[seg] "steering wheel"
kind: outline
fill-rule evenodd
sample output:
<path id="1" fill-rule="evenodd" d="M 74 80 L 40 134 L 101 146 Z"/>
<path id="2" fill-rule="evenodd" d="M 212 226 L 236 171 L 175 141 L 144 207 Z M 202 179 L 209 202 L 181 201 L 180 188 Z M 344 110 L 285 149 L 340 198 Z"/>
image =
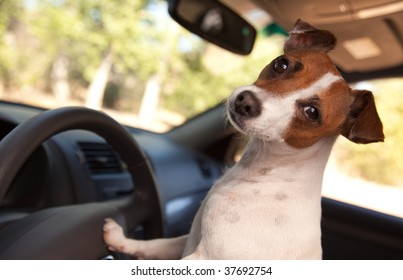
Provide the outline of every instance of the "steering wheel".
<path id="1" fill-rule="evenodd" d="M 0 229 L 0 259 L 101 259 L 109 254 L 103 241 L 102 234 L 103 223 L 106 217 L 111 217 L 117 220 L 128 229 L 132 229 L 141 224 L 144 228 L 144 235 L 146 239 L 160 237 L 163 231 L 162 214 L 158 192 L 151 167 L 147 159 L 130 133 L 117 122 L 105 114 L 97 111 L 80 107 L 66 107 L 62 108 L 46 111 L 19 125 L 0 142 L 0 202 L 2 201 L 14 178 L 27 159 L 45 140 L 58 133 L 74 129 L 81 129 L 93 132 L 104 138 L 121 157 L 126 164 L 129 172 L 135 185 L 133 194 L 129 198 L 102 202 L 47 208 L 36 212 L 14 222 Z"/>

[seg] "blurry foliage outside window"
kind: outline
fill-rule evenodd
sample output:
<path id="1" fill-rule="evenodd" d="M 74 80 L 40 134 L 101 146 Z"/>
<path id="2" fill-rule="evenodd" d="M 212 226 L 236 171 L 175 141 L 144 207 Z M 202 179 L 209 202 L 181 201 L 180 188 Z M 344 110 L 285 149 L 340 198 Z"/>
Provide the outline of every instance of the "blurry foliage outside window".
<path id="1" fill-rule="evenodd" d="M 366 145 L 352 145 L 347 141 L 339 140 L 339 144 L 337 152 L 337 158 L 340 163 L 341 168 L 352 175 L 366 178 L 369 180 L 384 184 L 399 186 L 403 188 L 403 130 L 401 129 L 403 122 L 403 78 L 378 80 L 362 83 L 365 88 L 370 90 L 374 93 L 378 112 L 382 121 L 385 137 L 385 142 Z"/>
<path id="2" fill-rule="evenodd" d="M 67 105 L 83 105 L 97 109 L 108 109 L 119 118 L 119 113 L 131 117 L 123 119 L 126 124 L 159 131 L 164 131 L 209 108 L 224 100 L 234 88 L 243 84 L 253 82 L 262 67 L 281 51 L 282 37 L 261 38 L 253 55 L 246 58 L 230 54 L 204 42 L 178 25 L 167 15 L 167 1 L 155 0 L 137 0 L 133 1 L 119 0 L 108 1 L 94 0 L 79 1 L 57 0 L 2 0 L 0 8 L 0 34 L 2 41 L 0 48 L 0 97 L 4 100 L 28 103 L 42 107 L 55 107 Z"/>
<path id="3" fill-rule="evenodd" d="M 0 8 L 0 99 L 49 108 L 68 105 L 81 105 L 104 110 L 124 124 L 162 132 L 223 101 L 233 89 L 239 86 L 253 83 L 263 67 L 281 53 L 285 36 L 259 36 L 253 52 L 248 58 L 234 55 L 205 43 L 176 24 L 167 14 L 166 1 L 152 0 L 84 0 L 1 0 Z M 340 138 L 333 153 L 339 169 L 343 172 L 403 191 L 403 165 L 400 158 L 403 153 L 403 132 L 400 128 L 403 118 L 402 91 L 403 79 L 391 79 L 382 81 L 372 81 L 366 85 L 375 93 L 378 110 L 384 125 L 386 139 L 385 143 L 366 145 L 356 145 Z"/>

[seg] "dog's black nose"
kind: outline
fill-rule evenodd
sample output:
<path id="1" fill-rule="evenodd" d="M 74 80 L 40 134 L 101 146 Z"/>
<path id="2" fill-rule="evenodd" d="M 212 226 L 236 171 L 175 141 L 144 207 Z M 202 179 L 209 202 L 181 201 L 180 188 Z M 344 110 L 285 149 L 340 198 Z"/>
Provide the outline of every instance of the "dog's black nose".
<path id="1" fill-rule="evenodd" d="M 240 93 L 239 93 L 235 100 L 235 112 L 245 117 L 254 117 L 258 116 L 261 112 L 261 103 L 251 91 L 244 91 Z"/>

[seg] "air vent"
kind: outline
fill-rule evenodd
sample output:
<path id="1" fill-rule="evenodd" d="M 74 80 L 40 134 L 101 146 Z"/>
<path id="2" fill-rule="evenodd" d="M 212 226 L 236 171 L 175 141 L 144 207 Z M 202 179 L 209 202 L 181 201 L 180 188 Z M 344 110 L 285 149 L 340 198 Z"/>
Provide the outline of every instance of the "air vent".
<path id="1" fill-rule="evenodd" d="M 118 156 L 114 151 L 108 144 L 104 143 L 96 143 L 80 142 L 78 144 L 83 154 L 86 163 L 88 167 L 92 174 L 106 174 L 119 173 L 123 172 L 122 162 Z"/>
<path id="2" fill-rule="evenodd" d="M 196 159 L 196 160 L 199 166 L 201 172 L 203 176 L 207 178 L 211 178 L 213 174 L 212 173 L 211 167 L 209 162 L 203 159 L 200 158 Z"/>

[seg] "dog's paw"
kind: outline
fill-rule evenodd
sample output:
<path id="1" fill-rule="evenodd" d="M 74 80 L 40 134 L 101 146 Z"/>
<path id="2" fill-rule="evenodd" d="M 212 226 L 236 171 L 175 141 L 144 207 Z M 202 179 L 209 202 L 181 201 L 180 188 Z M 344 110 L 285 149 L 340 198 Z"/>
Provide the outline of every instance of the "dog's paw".
<path id="1" fill-rule="evenodd" d="M 124 236 L 123 228 L 111 218 L 106 218 L 105 221 L 103 228 L 103 237 L 104 241 L 108 247 L 109 250 L 112 251 L 124 252 L 125 250 L 125 244 L 127 239 L 125 235 Z"/>

